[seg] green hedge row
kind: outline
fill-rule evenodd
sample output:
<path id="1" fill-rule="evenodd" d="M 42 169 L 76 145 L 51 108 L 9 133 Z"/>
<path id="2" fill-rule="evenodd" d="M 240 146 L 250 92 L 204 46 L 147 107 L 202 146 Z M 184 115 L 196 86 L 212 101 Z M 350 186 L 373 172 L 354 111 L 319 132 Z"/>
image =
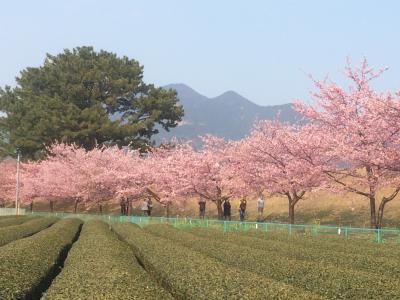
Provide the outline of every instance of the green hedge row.
<path id="1" fill-rule="evenodd" d="M 247 236 L 242 233 L 232 232 L 228 233 L 224 233 L 220 230 L 201 228 L 195 228 L 188 231 L 199 236 L 207 237 L 211 234 L 214 238 L 218 238 L 220 241 L 229 242 L 239 245 L 249 245 L 253 248 L 262 250 L 273 251 L 284 257 L 291 257 L 297 259 L 309 261 L 318 261 L 325 264 L 330 264 L 347 268 L 355 269 L 387 276 L 400 276 L 400 262 L 398 258 L 384 257 L 380 252 L 373 255 L 364 254 L 363 249 L 358 244 L 354 244 L 350 241 L 342 241 L 342 243 L 347 243 L 346 246 L 349 251 L 345 252 L 337 252 L 334 248 L 327 249 L 323 247 L 318 247 L 325 242 L 321 239 L 317 245 L 313 243 L 301 242 L 297 243 L 289 238 L 272 240 L 259 236 Z"/>
<path id="2" fill-rule="evenodd" d="M 30 236 L 50 226 L 56 222 L 59 218 L 51 217 L 46 218 L 36 218 L 28 221 L 20 225 L 11 226 L 0 228 L 0 246 L 4 245 L 15 240 Z"/>
<path id="3" fill-rule="evenodd" d="M 39 299 L 42 291 L 46 289 L 52 279 L 56 274 L 62 261 L 66 255 L 67 250 L 76 238 L 80 228 L 82 221 L 78 219 L 63 219 L 52 226 L 30 237 L 10 243 L 0 248 L 0 299 L 4 300 L 13 299 Z"/>
<path id="4" fill-rule="evenodd" d="M 400 295 L 400 279 L 386 276 L 380 276 L 366 272 L 356 270 L 348 269 L 344 266 L 331 265 L 315 261 L 316 262 L 297 260 L 291 257 L 283 257 L 276 251 L 261 250 L 252 248 L 250 243 L 240 246 L 230 242 L 223 242 L 217 237 L 209 235 L 205 238 L 196 236 L 182 230 L 179 230 L 167 225 L 152 225 L 145 228 L 147 231 L 160 236 L 165 236 L 169 239 L 191 248 L 201 253 L 206 254 L 223 262 L 241 269 L 245 269 L 270 278 L 300 287 L 327 297 L 331 299 L 394 299 Z"/>
<path id="5" fill-rule="evenodd" d="M 303 290 L 253 273 L 232 267 L 212 258 L 162 238 L 151 235 L 131 223 L 114 224 L 115 231 L 127 242 L 132 246 L 136 255 L 145 268 L 167 288 L 175 298 L 180 299 L 321 299 L 321 297 L 312 293 Z"/>
<path id="6" fill-rule="evenodd" d="M 64 268 L 56 278 L 42 298 L 51 300 L 56 299 L 174 299 L 163 288 L 153 281 L 143 268 L 138 263 L 131 249 L 126 243 L 119 240 L 117 236 L 109 227 L 109 225 L 101 221 L 88 221 L 83 227 L 79 239 L 72 247 L 64 264 Z"/>
<path id="7" fill-rule="evenodd" d="M 0 228 L 9 226 L 13 226 L 22 224 L 35 218 L 37 218 L 38 217 L 30 216 L 15 216 L 13 217 L 6 218 L 2 219 L 1 217 L 0 222 Z"/>

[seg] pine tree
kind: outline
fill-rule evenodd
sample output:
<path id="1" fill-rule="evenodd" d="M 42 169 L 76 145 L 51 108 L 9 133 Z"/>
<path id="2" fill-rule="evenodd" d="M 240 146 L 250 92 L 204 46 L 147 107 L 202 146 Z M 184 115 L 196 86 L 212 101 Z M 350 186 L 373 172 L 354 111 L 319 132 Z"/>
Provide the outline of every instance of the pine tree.
<path id="1" fill-rule="evenodd" d="M 77 47 L 54 56 L 47 54 L 43 65 L 37 68 L 25 68 L 16 79 L 17 84 L 15 88 L 7 87 L 0 89 L 0 111 L 5 113 L 0 119 L 0 132 L 6 135 L 10 147 L 19 149 L 25 157 L 36 158 L 41 157 L 46 146 L 56 141 L 74 143 L 88 150 L 106 144 L 123 146 L 144 147 L 149 144 L 152 136 L 157 133 L 160 127 L 166 130 L 176 126 L 183 116 L 183 107 L 179 105 L 176 91 L 162 89 L 143 82 L 143 67 L 136 60 L 125 57 L 119 57 L 113 53 L 102 50 L 97 52 L 91 47 Z"/>

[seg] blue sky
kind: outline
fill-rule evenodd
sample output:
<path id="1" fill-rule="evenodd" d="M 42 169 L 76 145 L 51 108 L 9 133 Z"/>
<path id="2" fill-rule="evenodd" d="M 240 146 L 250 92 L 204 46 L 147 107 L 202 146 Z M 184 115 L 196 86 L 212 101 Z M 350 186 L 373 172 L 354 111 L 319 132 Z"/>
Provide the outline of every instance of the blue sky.
<path id="1" fill-rule="evenodd" d="M 293 98 L 309 98 L 308 93 L 312 86 L 306 72 L 318 77 L 324 77 L 328 72 L 333 79 L 340 78 L 347 55 L 356 63 L 366 56 L 372 65 L 391 67 L 375 84 L 379 89 L 395 89 L 400 86 L 400 43 L 399 39 L 400 23 L 399 13 L 400 1 L 337 0 L 333 1 L 241 1 L 229 0 L 208 1 L 183 0 L 103 1 L 99 0 L 29 1 L 8 0 L 0 2 L 0 86 L 14 83 L 14 77 L 26 66 L 40 66 L 47 52 L 55 54 L 66 48 L 85 45 L 90 45 L 134 58 L 144 65 L 145 81 L 161 85 L 172 83 L 185 83 L 206 96 L 213 97 L 227 90 L 234 90 L 258 104 L 267 105 L 291 102 Z"/>

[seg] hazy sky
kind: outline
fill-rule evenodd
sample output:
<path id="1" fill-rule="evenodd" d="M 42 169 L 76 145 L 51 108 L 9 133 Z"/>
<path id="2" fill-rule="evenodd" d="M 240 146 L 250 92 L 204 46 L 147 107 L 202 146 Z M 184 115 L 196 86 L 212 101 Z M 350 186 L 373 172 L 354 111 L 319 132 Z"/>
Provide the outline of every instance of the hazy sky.
<path id="1" fill-rule="evenodd" d="M 46 53 L 56 54 L 64 48 L 86 45 L 90 45 L 134 58 L 144 65 L 145 80 L 161 86 L 170 83 L 185 83 L 206 96 L 213 97 L 227 90 L 234 90 L 253 101 L 264 105 L 290 102 L 294 98 L 308 98 L 308 92 L 312 86 L 306 73 L 311 73 L 317 77 L 322 77 L 329 73 L 334 78 L 340 78 L 347 55 L 356 63 L 365 55 L 373 66 L 389 66 L 390 70 L 377 83 L 377 87 L 387 89 L 400 88 L 400 34 L 399 1 L 334 0 L 328 1 L 294 1 L 176 0 L 109 1 L 92 0 L 36 1 L 1 0 L 0 5 L 0 86 L 14 83 L 14 77 L 26 66 L 40 66 Z"/>

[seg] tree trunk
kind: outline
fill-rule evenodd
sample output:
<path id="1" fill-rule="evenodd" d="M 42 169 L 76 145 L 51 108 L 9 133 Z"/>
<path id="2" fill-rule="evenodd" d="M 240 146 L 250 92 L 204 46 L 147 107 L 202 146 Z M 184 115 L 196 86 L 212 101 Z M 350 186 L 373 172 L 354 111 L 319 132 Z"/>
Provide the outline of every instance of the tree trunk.
<path id="1" fill-rule="evenodd" d="M 221 220 L 223 219 L 223 215 L 222 202 L 222 198 L 218 198 L 216 202 L 218 215 L 218 219 Z"/>
<path id="2" fill-rule="evenodd" d="M 369 199 L 370 199 L 370 207 L 371 221 L 370 219 L 371 224 L 371 228 L 375 228 L 377 227 L 376 212 L 376 200 L 374 195 L 371 195 Z M 382 214 L 383 212 L 383 206 L 382 208 Z"/>
<path id="3" fill-rule="evenodd" d="M 379 206 L 378 211 L 377 221 L 376 228 L 381 228 L 382 226 L 383 216 L 384 212 L 384 208 L 387 202 L 383 199 Z"/>
<path id="4" fill-rule="evenodd" d="M 382 226 L 384 211 L 385 205 L 396 197 L 400 190 L 399 186 L 391 195 L 387 197 L 383 197 L 381 203 L 380 203 L 378 211 L 377 228 L 381 228 Z"/>
<path id="5" fill-rule="evenodd" d="M 289 222 L 290 224 L 294 224 L 295 214 L 295 206 L 290 200 L 289 203 Z"/>
<path id="6" fill-rule="evenodd" d="M 99 213 L 102 214 L 103 214 L 103 208 L 102 204 L 99 204 Z"/>
<path id="7" fill-rule="evenodd" d="M 289 222 L 290 224 L 294 224 L 295 216 L 295 206 L 298 202 L 301 198 L 302 199 L 305 194 L 305 191 L 302 191 L 298 192 L 292 192 L 292 195 L 289 191 L 285 193 L 288 199 L 289 211 Z"/>
<path id="8" fill-rule="evenodd" d="M 33 212 L 33 199 L 30 203 L 30 204 L 29 208 L 31 213 Z"/>
<path id="9" fill-rule="evenodd" d="M 132 210 L 132 204 L 131 200 L 127 200 L 125 210 L 126 210 L 126 214 L 127 216 L 131 216 Z"/>
<path id="10" fill-rule="evenodd" d="M 121 199 L 120 202 L 121 212 L 121 216 L 125 216 L 126 214 L 126 203 L 125 199 Z"/>
<path id="11" fill-rule="evenodd" d="M 49 203 L 50 205 L 50 212 L 54 212 L 54 201 L 52 200 L 51 199 Z"/>
<path id="12" fill-rule="evenodd" d="M 170 202 L 166 203 L 165 208 L 165 214 L 166 218 L 169 218 L 170 216 L 170 203 L 168 203 Z"/>
<path id="13" fill-rule="evenodd" d="M 74 203 L 74 211 L 72 212 L 77 213 L 78 203 L 79 205 L 79 201 L 77 198 Z"/>

